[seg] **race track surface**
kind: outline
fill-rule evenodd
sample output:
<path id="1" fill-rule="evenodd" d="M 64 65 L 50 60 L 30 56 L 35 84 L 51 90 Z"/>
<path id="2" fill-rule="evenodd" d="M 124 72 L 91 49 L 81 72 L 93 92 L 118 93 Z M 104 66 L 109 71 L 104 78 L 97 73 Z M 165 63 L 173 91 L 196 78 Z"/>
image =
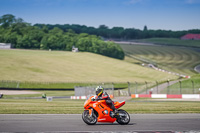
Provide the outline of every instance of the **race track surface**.
<path id="1" fill-rule="evenodd" d="M 68 114 L 31 114 L 0 114 L 0 132 L 91 132 L 98 131 L 96 132 L 102 131 L 113 132 L 135 132 L 160 131 L 164 132 L 168 131 L 171 132 L 182 131 L 180 132 L 187 131 L 200 131 L 200 114 L 131 114 L 131 122 L 127 125 L 118 125 L 116 122 L 112 124 L 106 123 L 98 123 L 92 126 L 86 125 L 82 120 L 81 114 L 76 114 L 72 115 Z"/>

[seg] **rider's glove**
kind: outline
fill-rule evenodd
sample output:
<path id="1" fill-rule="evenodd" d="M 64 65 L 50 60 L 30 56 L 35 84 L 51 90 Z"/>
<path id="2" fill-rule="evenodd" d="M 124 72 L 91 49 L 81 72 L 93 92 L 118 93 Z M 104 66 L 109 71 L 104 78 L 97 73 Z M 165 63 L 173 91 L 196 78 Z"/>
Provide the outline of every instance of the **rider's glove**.
<path id="1" fill-rule="evenodd" d="M 99 97 L 95 100 L 99 101 L 97 100 L 103 100 L 103 98 L 102 97 Z"/>

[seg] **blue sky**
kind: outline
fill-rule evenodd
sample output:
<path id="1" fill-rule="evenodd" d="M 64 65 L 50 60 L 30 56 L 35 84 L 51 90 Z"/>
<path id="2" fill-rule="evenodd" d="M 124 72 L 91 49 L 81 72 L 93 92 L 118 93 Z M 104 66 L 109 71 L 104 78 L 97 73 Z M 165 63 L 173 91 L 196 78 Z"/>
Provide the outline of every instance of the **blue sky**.
<path id="1" fill-rule="evenodd" d="M 0 0 L 0 16 L 7 14 L 14 14 L 17 18 L 19 17 L 32 24 L 38 23 L 51 24 L 77 24 L 96 27 L 103 24 L 108 26 L 109 28 L 116 27 L 121 26 L 119 27 L 130 28 L 143 29 L 144 25 L 147 25 L 148 29 L 157 29 L 172 30 L 176 31 L 177 30 L 200 29 L 200 0 Z"/>

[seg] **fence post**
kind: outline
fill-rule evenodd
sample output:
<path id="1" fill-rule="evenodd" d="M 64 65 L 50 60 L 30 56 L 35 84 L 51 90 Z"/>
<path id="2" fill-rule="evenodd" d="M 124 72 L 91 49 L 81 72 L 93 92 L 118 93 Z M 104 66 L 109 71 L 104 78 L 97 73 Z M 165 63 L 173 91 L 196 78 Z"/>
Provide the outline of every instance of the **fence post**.
<path id="1" fill-rule="evenodd" d="M 118 98 L 120 95 L 120 90 L 118 88 Z"/>
<path id="2" fill-rule="evenodd" d="M 16 89 L 17 88 L 19 88 L 19 84 L 20 84 L 18 81 Z"/>
<path id="3" fill-rule="evenodd" d="M 112 92 L 114 98 L 114 83 L 112 83 Z"/>
<path id="4" fill-rule="evenodd" d="M 129 81 L 128 83 L 128 92 L 129 96 L 131 96 L 130 85 Z"/>
<path id="5" fill-rule="evenodd" d="M 179 81 L 180 85 L 180 94 L 182 94 L 182 90 L 181 81 Z"/>
<path id="6" fill-rule="evenodd" d="M 158 82 L 156 80 L 156 84 L 157 88 L 156 86 L 157 90 L 157 95 L 158 93 Z"/>
<path id="7" fill-rule="evenodd" d="M 90 94 L 87 93 L 87 89 L 86 86 L 84 90 L 85 92 L 84 96 L 85 94 L 86 96 Z M 82 89 L 83 91 L 83 88 Z M 76 96 L 77 96 L 77 95 L 76 94 Z"/>
<path id="8" fill-rule="evenodd" d="M 169 78 L 167 81 L 167 94 L 170 94 L 169 85 Z"/>
<path id="9" fill-rule="evenodd" d="M 147 93 L 147 82 L 145 80 L 146 88 L 146 95 Z"/>
<path id="10" fill-rule="evenodd" d="M 191 80 L 192 84 L 193 92 L 194 95 L 195 93 L 194 84 L 193 80 Z"/>
<path id="11" fill-rule="evenodd" d="M 135 80 L 136 89 L 135 90 L 135 94 L 137 94 L 137 82 Z"/>

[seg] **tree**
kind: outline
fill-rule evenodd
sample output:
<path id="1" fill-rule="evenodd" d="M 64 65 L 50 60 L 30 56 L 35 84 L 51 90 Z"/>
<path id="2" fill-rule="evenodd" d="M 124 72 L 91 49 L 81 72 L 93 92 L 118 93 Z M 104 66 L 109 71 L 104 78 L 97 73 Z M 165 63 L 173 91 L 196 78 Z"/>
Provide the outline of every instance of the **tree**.
<path id="1" fill-rule="evenodd" d="M 87 33 L 82 32 L 88 32 L 87 29 L 88 27 L 83 25 L 50 25 L 38 24 L 33 26 L 28 23 L 24 22 L 21 18 L 16 19 L 14 15 L 5 15 L 0 18 L 1 25 L 0 26 L 0 41 L 7 43 L 12 43 L 14 48 L 35 49 L 45 49 L 62 50 L 66 50 L 71 51 L 72 47 L 74 46 L 78 47 L 80 51 L 84 51 L 91 52 L 111 57 L 120 59 L 124 59 L 124 54 L 120 46 L 111 42 L 104 42 L 100 36 L 95 35 L 91 35 Z M 111 31 L 106 25 L 102 25 L 97 29 L 89 26 L 90 32 L 95 33 L 102 36 L 106 37 L 110 36 Z M 124 29 L 120 27 L 113 28 L 113 33 L 115 37 L 120 37 Z"/>
<path id="2" fill-rule="evenodd" d="M 0 24 L 5 28 L 6 28 L 10 26 L 11 26 L 11 23 L 12 25 L 15 21 L 16 23 L 16 19 L 14 15 L 10 14 L 7 14 L 0 17 Z"/>
<path id="3" fill-rule="evenodd" d="M 145 24 L 143 31 L 148 31 L 147 26 Z"/>
<path id="4" fill-rule="evenodd" d="M 98 35 L 108 38 L 109 37 L 109 33 L 108 35 L 109 32 L 109 28 L 105 25 L 100 25 L 97 31 Z"/>
<path id="5" fill-rule="evenodd" d="M 115 38 L 122 38 L 122 34 L 124 30 L 124 28 L 122 27 L 113 27 L 110 32 L 110 37 Z"/>

